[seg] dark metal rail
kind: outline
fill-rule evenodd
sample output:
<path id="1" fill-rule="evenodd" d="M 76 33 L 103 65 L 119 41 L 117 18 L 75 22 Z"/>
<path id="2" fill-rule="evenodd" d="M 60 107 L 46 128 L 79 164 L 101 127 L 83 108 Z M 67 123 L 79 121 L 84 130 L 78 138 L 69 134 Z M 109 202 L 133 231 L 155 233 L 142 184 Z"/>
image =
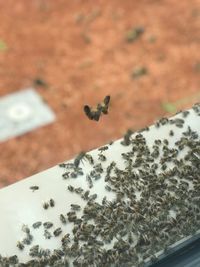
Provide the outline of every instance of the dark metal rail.
<path id="1" fill-rule="evenodd" d="M 200 238 L 198 238 L 198 239 L 188 243 L 187 245 L 175 251 L 169 255 L 160 260 L 156 263 L 152 264 L 151 267 L 200 267 Z"/>

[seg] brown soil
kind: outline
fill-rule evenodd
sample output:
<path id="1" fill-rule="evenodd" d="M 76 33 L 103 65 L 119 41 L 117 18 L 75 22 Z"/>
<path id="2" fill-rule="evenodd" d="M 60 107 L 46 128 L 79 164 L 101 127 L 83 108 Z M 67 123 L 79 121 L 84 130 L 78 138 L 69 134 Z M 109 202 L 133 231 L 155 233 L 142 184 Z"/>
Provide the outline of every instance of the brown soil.
<path id="1" fill-rule="evenodd" d="M 36 86 L 37 90 L 56 113 L 57 119 L 55 123 L 19 137 L 0 144 L 1 149 L 0 168 L 0 186 L 4 186 L 48 168 L 64 160 L 69 159 L 82 150 L 90 150 L 122 136 L 128 128 L 138 129 L 152 123 L 158 118 L 165 115 L 172 115 L 161 105 L 166 102 L 176 103 L 178 109 L 189 107 L 199 100 L 200 70 L 200 0 L 184 0 L 180 1 L 168 0 L 144 0 L 136 1 L 130 0 L 91 1 L 42 0 L 22 1 L 7 0 L 0 2 L 0 38 L 7 44 L 7 50 L 0 52 L 0 96 L 34 85 L 34 81 L 39 78 L 46 82 L 48 86 Z M 102 117 L 98 123 L 87 119 L 82 110 L 84 104 L 96 105 L 107 94 L 111 95 L 110 115 Z M 129 31 L 136 27 L 143 27 L 145 32 L 131 42 L 126 39 Z M 147 74 L 139 77 L 134 77 L 133 72 L 138 66 L 147 68 Z"/>

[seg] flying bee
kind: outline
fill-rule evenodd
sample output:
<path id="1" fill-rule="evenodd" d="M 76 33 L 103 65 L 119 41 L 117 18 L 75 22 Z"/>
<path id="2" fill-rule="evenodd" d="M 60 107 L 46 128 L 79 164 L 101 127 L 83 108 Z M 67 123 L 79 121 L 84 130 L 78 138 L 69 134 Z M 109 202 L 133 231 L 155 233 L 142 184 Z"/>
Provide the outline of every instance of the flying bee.
<path id="1" fill-rule="evenodd" d="M 103 114 L 108 114 L 108 108 L 110 101 L 110 97 L 108 94 L 104 99 L 102 103 L 100 104 L 98 104 L 97 109 L 99 105 L 99 109 L 100 107 Z"/>
<path id="2" fill-rule="evenodd" d="M 97 109 L 93 109 L 93 110 L 87 105 L 84 106 L 84 111 L 87 116 L 90 120 L 94 120 L 99 121 L 100 115 L 101 115 L 101 111 Z"/>
<path id="3" fill-rule="evenodd" d="M 84 106 L 84 111 L 87 116 L 90 120 L 94 120 L 99 121 L 100 115 L 101 117 L 101 113 L 106 114 L 108 114 L 108 109 L 110 101 L 110 97 L 109 95 L 105 97 L 102 103 L 96 105 L 98 106 L 94 109 L 91 108 L 87 105 Z"/>

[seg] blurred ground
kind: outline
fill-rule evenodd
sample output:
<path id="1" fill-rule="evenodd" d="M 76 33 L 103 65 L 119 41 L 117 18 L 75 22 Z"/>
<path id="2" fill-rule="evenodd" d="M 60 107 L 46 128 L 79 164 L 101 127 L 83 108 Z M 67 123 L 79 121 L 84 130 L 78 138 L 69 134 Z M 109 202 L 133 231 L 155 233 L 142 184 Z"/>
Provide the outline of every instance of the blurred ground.
<path id="1" fill-rule="evenodd" d="M 153 123 L 159 117 L 172 114 L 177 109 L 190 107 L 194 103 L 200 100 L 199 90 L 200 86 L 200 0 L 184 0 L 180 1 L 168 0 L 114 0 L 90 1 L 76 0 L 72 1 L 60 0 L 24 0 L 18 1 L 12 0 L 0 1 L 0 37 L 1 41 L 0 52 L 0 96 L 37 84 L 36 89 L 55 112 L 57 116 L 56 123 L 36 130 L 25 135 L 0 144 L 1 153 L 0 164 L 0 187 L 4 186 L 48 168 L 64 160 L 69 159 L 82 150 L 90 150 L 122 136 L 125 131 L 129 128 L 137 129 Z M 103 99 L 106 94 L 111 94 L 111 101 L 110 114 L 101 118 L 99 122 L 89 121 L 83 113 L 82 108 L 84 104 L 94 105 Z M 135 37 L 135 27 L 144 27 L 144 33 Z M 45 85 L 37 85 L 45 81 Z"/>

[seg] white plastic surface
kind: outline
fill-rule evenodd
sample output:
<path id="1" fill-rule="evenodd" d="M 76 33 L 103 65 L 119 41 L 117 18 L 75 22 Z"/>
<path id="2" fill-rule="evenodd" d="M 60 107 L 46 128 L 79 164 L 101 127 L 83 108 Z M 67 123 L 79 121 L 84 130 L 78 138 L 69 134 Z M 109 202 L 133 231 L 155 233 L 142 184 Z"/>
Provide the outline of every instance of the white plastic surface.
<path id="1" fill-rule="evenodd" d="M 65 170 L 57 166 L 23 180 L 0 190 L 0 254 L 7 256 L 15 254 L 19 257 L 20 261 L 25 261 L 31 259 L 28 253 L 30 246 L 26 246 L 23 252 L 19 251 L 16 245 L 17 241 L 22 239 L 24 234 L 21 230 L 22 224 L 27 224 L 31 229 L 34 239 L 32 245 L 39 244 L 41 247 L 53 249 L 60 247 L 60 237 L 54 237 L 47 241 L 43 235 L 43 227 L 33 230 L 30 226 L 37 221 L 50 221 L 54 223 L 54 229 L 61 226 L 63 233 L 70 233 L 73 225 L 69 223 L 65 226 L 61 225 L 59 218 L 60 213 L 66 214 L 70 209 L 70 204 L 75 203 L 81 205 L 86 204 L 78 195 L 67 190 L 67 186 L 71 185 L 88 189 L 88 183 L 85 177 L 93 167 L 85 160 L 79 163 L 83 170 L 84 175 L 74 179 L 72 178 L 65 180 L 61 177 Z M 170 141 L 169 146 L 173 146 L 174 142 L 181 137 L 181 133 L 189 126 L 195 131 L 200 132 L 200 117 L 191 109 L 187 118 L 185 118 L 185 123 L 183 128 L 179 128 L 174 125 L 165 125 L 159 128 L 151 125 L 150 130 L 142 133 L 145 137 L 148 145 L 152 146 L 155 139 L 162 139 L 166 138 Z M 129 146 L 125 147 L 120 144 L 121 140 L 119 140 L 108 146 L 110 148 L 103 153 L 107 157 L 107 161 L 102 162 L 102 166 L 106 169 L 110 162 L 115 161 L 119 168 L 124 168 L 124 163 L 121 154 L 130 150 Z M 112 199 L 113 193 L 107 192 L 104 188 L 105 184 L 104 179 L 105 173 L 103 173 L 101 178 L 93 183 L 95 185 L 90 190 L 91 193 L 97 193 L 99 202 L 106 195 L 108 200 Z M 55 201 L 55 207 L 44 210 L 42 206 L 43 202 L 47 201 L 52 197 Z M 98 163 L 98 149 L 89 153 L 93 156 L 95 163 Z M 39 190 L 32 192 L 29 187 L 35 185 L 39 186 Z M 169 130 L 174 129 L 174 136 L 169 138 Z M 182 118 L 182 114 L 176 116 Z"/>

